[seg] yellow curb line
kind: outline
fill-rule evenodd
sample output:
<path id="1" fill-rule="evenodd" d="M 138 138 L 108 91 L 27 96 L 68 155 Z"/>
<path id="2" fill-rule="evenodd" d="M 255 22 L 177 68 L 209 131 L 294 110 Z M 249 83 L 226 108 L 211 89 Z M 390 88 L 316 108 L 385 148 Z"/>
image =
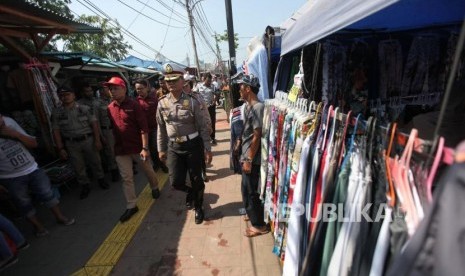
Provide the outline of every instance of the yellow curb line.
<path id="1" fill-rule="evenodd" d="M 105 276 L 109 275 L 123 253 L 124 250 L 132 239 L 150 208 L 155 201 L 151 195 L 151 189 L 148 183 L 139 196 L 137 204 L 139 211 L 128 222 L 122 223 L 118 222 L 111 232 L 89 260 L 84 267 L 72 274 L 74 276 Z M 168 174 L 157 174 L 157 177 L 160 191 L 162 190 L 168 179 Z"/>

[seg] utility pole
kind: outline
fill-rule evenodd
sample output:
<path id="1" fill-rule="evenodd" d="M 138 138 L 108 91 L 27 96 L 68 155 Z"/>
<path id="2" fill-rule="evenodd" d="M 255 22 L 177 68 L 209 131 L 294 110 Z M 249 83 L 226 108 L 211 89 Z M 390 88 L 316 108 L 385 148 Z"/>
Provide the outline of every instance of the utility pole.
<path id="1" fill-rule="evenodd" d="M 232 9 L 231 0 L 225 0 L 226 15 L 227 23 L 227 30 L 229 47 L 230 63 L 230 74 L 231 76 L 235 74 L 236 72 L 236 57 L 235 48 L 234 37 L 235 39 L 234 33 L 233 22 Z"/>
<path id="2" fill-rule="evenodd" d="M 201 1 L 201 0 L 198 1 L 193 4 L 191 8 L 189 5 L 189 0 L 185 0 L 185 4 L 188 15 L 191 33 L 193 47 L 196 65 L 197 67 L 197 75 L 198 79 L 202 79 L 200 77 L 200 68 L 197 51 L 196 42 L 195 43 L 194 27 L 193 20 L 192 11 L 195 5 Z"/>

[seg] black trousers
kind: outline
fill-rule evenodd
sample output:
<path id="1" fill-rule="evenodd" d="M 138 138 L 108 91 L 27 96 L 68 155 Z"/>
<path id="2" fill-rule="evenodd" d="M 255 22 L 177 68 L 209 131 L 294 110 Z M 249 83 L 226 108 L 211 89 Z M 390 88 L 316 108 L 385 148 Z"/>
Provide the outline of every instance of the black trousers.
<path id="1" fill-rule="evenodd" d="M 266 225 L 264 221 L 264 208 L 259 197 L 258 189 L 260 172 L 260 165 L 252 165 L 251 174 L 246 174 L 242 171 L 242 182 L 241 189 L 244 207 L 252 225 L 255 227 L 261 227 Z"/>
<path id="2" fill-rule="evenodd" d="M 215 138 L 216 126 L 215 128 L 216 120 L 216 106 L 214 105 L 210 106 L 209 105 L 208 109 L 211 121 L 212 127 L 212 132 L 210 136 L 213 141 Z"/>
<path id="3" fill-rule="evenodd" d="M 203 203 L 203 198 L 205 186 L 202 177 L 202 159 L 204 159 L 204 153 L 202 144 L 202 140 L 199 136 L 191 140 L 181 143 L 169 142 L 167 163 L 169 170 L 169 176 L 170 182 L 173 188 L 187 193 L 191 192 L 194 200 L 194 208 L 201 208 Z M 188 172 L 190 176 L 192 188 L 186 185 L 186 176 Z"/>

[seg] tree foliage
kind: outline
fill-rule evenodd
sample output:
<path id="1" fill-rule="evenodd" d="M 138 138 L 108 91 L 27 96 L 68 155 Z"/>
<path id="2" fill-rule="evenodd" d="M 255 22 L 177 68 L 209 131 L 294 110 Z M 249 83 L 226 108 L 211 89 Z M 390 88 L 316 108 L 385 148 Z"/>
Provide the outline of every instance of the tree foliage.
<path id="1" fill-rule="evenodd" d="M 110 24 L 108 19 L 97 16 L 82 15 L 77 18 L 74 16 L 68 6 L 71 2 L 71 0 L 32 0 L 42 7 L 46 8 L 69 18 L 101 28 L 104 32 L 101 34 L 87 34 L 83 33 L 64 35 L 57 35 L 51 40 L 50 45 L 52 49 L 57 49 L 58 40 L 63 43 L 63 51 L 82 52 L 80 51 L 87 52 L 115 61 L 125 58 L 132 46 L 128 43 L 124 41 L 119 24 Z"/>
<path id="2" fill-rule="evenodd" d="M 223 34 L 218 34 L 220 35 L 215 36 L 215 38 L 217 42 L 221 42 L 223 41 L 228 42 L 229 40 L 229 38 L 227 30 L 225 30 Z M 236 32 L 234 35 L 234 46 L 236 51 L 239 45 L 238 41 L 239 41 L 238 35 Z"/>
<path id="3" fill-rule="evenodd" d="M 60 36 L 60 39 L 64 42 L 63 47 L 63 51 L 69 51 L 73 52 L 80 51 L 89 52 L 102 57 L 115 61 L 123 59 L 127 56 L 129 49 L 133 49 L 131 45 L 125 42 L 119 26 L 115 27 L 107 19 L 96 16 L 90 16 L 82 15 L 78 18 L 79 21 L 88 23 L 94 26 L 98 26 L 103 30 L 103 34 L 73 34 Z"/>

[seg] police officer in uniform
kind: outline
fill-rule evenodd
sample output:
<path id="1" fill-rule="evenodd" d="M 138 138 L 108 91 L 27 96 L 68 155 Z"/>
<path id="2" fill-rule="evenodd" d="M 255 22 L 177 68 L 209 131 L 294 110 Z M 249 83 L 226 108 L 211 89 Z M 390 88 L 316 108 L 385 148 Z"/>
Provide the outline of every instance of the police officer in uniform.
<path id="1" fill-rule="evenodd" d="M 98 99 L 94 97 L 94 92 L 92 88 L 89 83 L 85 82 L 85 83 L 81 84 L 79 96 L 81 97 L 77 102 L 81 105 L 85 105 L 89 107 L 91 112 L 95 115 L 98 120 L 98 109 L 100 104 Z"/>
<path id="2" fill-rule="evenodd" d="M 115 154 L 114 149 L 115 139 L 113 135 L 111 122 L 107 112 L 108 106 L 111 102 L 111 97 L 108 85 L 104 84 L 103 83 L 101 91 L 100 96 L 97 115 L 100 126 L 102 140 L 103 150 L 102 152 L 104 156 L 106 164 L 111 173 L 112 181 L 115 182 L 120 180 L 120 176 L 115 158 Z"/>
<path id="3" fill-rule="evenodd" d="M 170 93 L 159 99 L 157 112 L 158 134 L 158 147 L 160 160 L 167 163 L 169 170 L 169 176 L 171 185 L 176 189 L 187 193 L 186 200 L 186 205 L 191 205 L 193 200 L 195 211 L 195 223 L 198 224 L 202 223 L 204 218 L 203 206 L 203 198 L 205 186 L 202 177 L 202 157 L 207 163 L 211 163 L 212 158 L 209 128 L 201 102 L 194 95 L 183 92 L 184 81 L 183 76 L 184 70 L 174 64 L 164 64 L 165 78 Z M 188 171 L 190 175 L 192 188 L 186 185 L 186 177 Z"/>
<path id="4" fill-rule="evenodd" d="M 90 180 L 86 171 L 86 163 L 88 163 L 93 171 L 93 174 L 98 180 L 99 185 L 104 189 L 108 189 L 109 186 L 105 179 L 98 152 L 102 147 L 97 120 L 91 112 L 89 107 L 75 102 L 75 94 L 73 90 L 68 87 L 62 87 L 57 91 L 63 105 L 53 110 L 51 119 L 54 138 L 60 158 L 64 160 L 70 159 L 72 165 L 77 174 L 77 180 L 82 188 L 80 195 L 80 199 L 86 198 L 90 192 Z"/>

